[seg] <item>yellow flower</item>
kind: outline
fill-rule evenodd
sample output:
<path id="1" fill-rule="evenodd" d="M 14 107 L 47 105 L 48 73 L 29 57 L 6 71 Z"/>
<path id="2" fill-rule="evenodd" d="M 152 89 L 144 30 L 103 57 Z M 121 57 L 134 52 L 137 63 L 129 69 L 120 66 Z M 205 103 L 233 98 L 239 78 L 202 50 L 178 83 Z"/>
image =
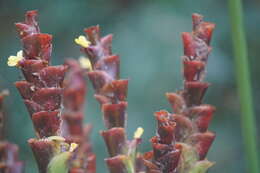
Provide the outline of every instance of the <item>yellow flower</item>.
<path id="1" fill-rule="evenodd" d="M 76 40 L 74 40 L 76 44 L 77 44 L 85 48 L 89 47 L 91 43 L 91 42 L 87 40 L 85 36 L 82 35 L 77 38 L 74 39 Z"/>
<path id="2" fill-rule="evenodd" d="M 134 134 L 134 138 L 137 139 L 135 138 L 140 138 L 142 135 L 144 131 L 145 130 L 141 127 L 138 127 Z"/>
<path id="3" fill-rule="evenodd" d="M 75 143 L 71 143 L 69 150 L 69 151 L 62 152 L 55 154 L 54 155 L 54 156 L 50 161 L 48 165 L 48 173 L 62 173 L 69 172 L 69 166 L 68 162 L 72 155 L 72 152 L 77 148 L 78 144 Z"/>
<path id="4" fill-rule="evenodd" d="M 79 62 L 81 67 L 85 69 L 87 69 L 91 71 L 92 71 L 92 66 L 90 60 L 87 58 L 82 56 L 82 57 L 79 58 Z"/>
<path id="5" fill-rule="evenodd" d="M 18 51 L 16 56 L 9 56 L 7 64 L 9 65 L 7 66 L 13 67 L 14 66 L 18 66 L 19 61 L 20 61 L 24 58 L 23 55 L 23 51 L 21 50 L 19 51 Z"/>
<path id="6" fill-rule="evenodd" d="M 48 140 L 58 142 L 64 142 L 65 140 L 66 139 L 61 136 L 51 136 L 47 138 Z"/>
<path id="7" fill-rule="evenodd" d="M 71 143 L 70 145 L 69 152 L 73 152 L 78 146 L 79 145 L 75 143 Z"/>

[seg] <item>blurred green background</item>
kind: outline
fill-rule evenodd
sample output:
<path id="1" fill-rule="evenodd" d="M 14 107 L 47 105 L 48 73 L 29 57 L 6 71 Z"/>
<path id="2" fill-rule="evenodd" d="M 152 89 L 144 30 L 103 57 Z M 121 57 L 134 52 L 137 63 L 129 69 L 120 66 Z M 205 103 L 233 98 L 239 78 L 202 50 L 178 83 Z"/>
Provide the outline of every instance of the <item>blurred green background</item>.
<path id="1" fill-rule="evenodd" d="M 155 121 L 152 113 L 161 109 L 171 110 L 163 93 L 170 91 L 175 91 L 182 87 L 181 70 L 181 62 L 180 58 L 183 54 L 180 33 L 186 31 L 191 31 L 191 14 L 195 12 L 203 14 L 206 20 L 214 22 L 217 26 L 212 41 L 213 51 L 209 59 L 207 80 L 212 84 L 206 96 L 205 103 L 214 105 L 218 108 L 209 130 L 217 132 L 217 137 L 208 155 L 208 159 L 217 163 L 209 172 L 214 173 L 224 172 L 229 173 L 244 173 L 246 168 L 240 125 L 240 113 L 236 87 L 232 51 L 229 19 L 227 5 L 227 0 L 159 0 L 155 1 L 141 0 L 46 0 L 42 1 L 30 0 L 0 0 L 0 89 L 6 88 L 10 89 L 10 96 L 5 100 L 5 105 L 8 116 L 6 135 L 7 139 L 19 145 L 21 150 L 20 157 L 26 164 L 26 173 L 37 173 L 37 167 L 26 141 L 35 136 L 27 111 L 13 83 L 23 77 L 17 68 L 7 67 L 6 63 L 9 55 L 14 55 L 21 47 L 13 23 L 24 20 L 24 14 L 27 10 L 38 9 L 40 14 L 39 20 L 42 32 L 53 34 L 53 64 L 61 64 L 67 56 L 76 58 L 81 55 L 79 48 L 73 41 L 75 37 L 82 34 L 85 27 L 98 24 L 102 27 L 102 34 L 114 33 L 113 51 L 121 56 L 121 72 L 122 78 L 130 78 L 128 102 L 129 100 L 128 117 L 128 134 L 130 138 L 138 126 L 142 126 L 145 130 L 140 150 L 144 152 L 151 149 L 149 138 L 155 134 Z M 259 65 L 260 45 L 260 17 L 260 0 L 245 0 L 244 4 L 245 10 L 245 18 L 252 78 L 255 108 L 256 114 L 260 114 L 259 100 L 260 92 L 260 82 L 257 75 L 260 71 Z M 93 98 L 93 90 L 90 83 L 86 106 L 86 122 L 93 124 L 92 142 L 97 158 L 97 172 L 107 172 L 103 160 L 107 155 L 103 141 L 98 132 L 104 128 L 98 103 Z M 256 121 L 260 122 L 258 116 Z"/>

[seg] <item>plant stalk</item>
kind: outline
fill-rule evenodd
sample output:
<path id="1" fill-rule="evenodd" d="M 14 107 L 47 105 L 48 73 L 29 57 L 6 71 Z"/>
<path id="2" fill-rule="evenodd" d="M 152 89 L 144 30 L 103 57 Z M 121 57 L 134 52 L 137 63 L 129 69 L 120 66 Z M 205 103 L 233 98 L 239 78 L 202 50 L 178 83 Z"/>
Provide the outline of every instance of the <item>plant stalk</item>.
<path id="1" fill-rule="evenodd" d="M 241 115 L 241 120 L 242 132 L 244 143 L 245 148 L 247 165 L 248 169 L 247 172 L 254 173 L 258 173 L 260 172 L 258 164 L 259 162 L 257 149 L 256 134 L 255 116 L 254 112 L 253 105 L 250 76 L 248 58 L 247 46 L 243 20 L 243 8 L 241 0 L 229 0 L 229 6 L 231 26 L 233 45 L 235 60 L 236 71 L 238 91 L 240 99 Z"/>

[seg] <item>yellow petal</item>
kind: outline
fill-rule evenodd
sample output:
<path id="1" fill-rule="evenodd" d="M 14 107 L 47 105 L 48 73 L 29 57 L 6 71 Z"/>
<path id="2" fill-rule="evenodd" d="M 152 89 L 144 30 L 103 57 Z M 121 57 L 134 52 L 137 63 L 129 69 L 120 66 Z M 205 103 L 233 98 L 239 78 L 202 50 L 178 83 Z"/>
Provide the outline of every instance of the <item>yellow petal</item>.
<path id="1" fill-rule="evenodd" d="M 75 143 L 71 143 L 69 150 L 69 152 L 73 152 L 78 146 L 79 145 Z"/>
<path id="2" fill-rule="evenodd" d="M 76 44 L 77 44 L 85 48 L 89 47 L 91 43 L 91 42 L 87 40 L 85 36 L 82 35 L 80 36 L 74 40 Z"/>
<path id="3" fill-rule="evenodd" d="M 60 142 L 64 142 L 65 140 L 66 139 L 61 136 L 51 136 L 47 138 L 48 140 Z"/>
<path id="4" fill-rule="evenodd" d="M 13 66 L 17 66 L 19 62 L 20 61 L 24 58 L 23 57 L 11 56 L 8 58 L 8 63 L 7 61 L 8 66 L 13 67 Z"/>
<path id="5" fill-rule="evenodd" d="M 21 50 L 19 51 L 18 51 L 16 56 L 9 56 L 8 60 L 7 65 L 11 67 L 16 66 L 18 66 L 19 62 L 20 61 L 24 58 L 23 55 L 23 51 Z"/>
<path id="6" fill-rule="evenodd" d="M 17 57 L 22 57 L 23 59 L 23 51 L 21 50 L 17 52 Z"/>
<path id="7" fill-rule="evenodd" d="M 80 66 L 85 69 L 90 69 L 88 70 L 92 71 L 92 67 L 91 63 L 89 59 L 85 57 L 80 57 L 79 60 Z"/>
<path id="8" fill-rule="evenodd" d="M 142 135 L 144 131 L 145 130 L 141 127 L 138 127 L 134 134 L 134 138 L 140 138 Z"/>

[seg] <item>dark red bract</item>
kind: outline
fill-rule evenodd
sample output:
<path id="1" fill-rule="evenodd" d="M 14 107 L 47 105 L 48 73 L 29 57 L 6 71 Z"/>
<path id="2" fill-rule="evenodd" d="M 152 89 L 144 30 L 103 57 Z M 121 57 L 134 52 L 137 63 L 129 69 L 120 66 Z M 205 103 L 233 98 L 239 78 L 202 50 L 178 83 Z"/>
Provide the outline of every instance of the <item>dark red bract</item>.
<path id="1" fill-rule="evenodd" d="M 184 48 L 183 65 L 184 89 L 174 93 L 167 93 L 166 95 L 172 107 L 174 114 L 169 113 L 166 111 L 155 112 L 155 116 L 158 122 L 157 131 L 157 136 L 154 136 L 151 140 L 153 151 L 148 154 L 144 155 L 145 162 L 148 172 L 173 173 L 185 173 L 195 169 L 197 160 L 198 161 L 204 160 L 209 149 L 215 137 L 213 132 L 208 131 L 208 127 L 213 115 L 215 108 L 212 106 L 202 104 L 203 97 L 209 87 L 209 83 L 203 82 L 205 75 L 205 68 L 207 64 L 208 56 L 211 50 L 210 43 L 212 33 L 215 26 L 214 24 L 203 21 L 203 17 L 197 14 L 193 14 L 193 32 L 189 33 L 183 33 L 182 36 Z M 196 161 L 187 160 L 191 158 Z M 188 157 L 186 152 L 190 152 Z"/>

